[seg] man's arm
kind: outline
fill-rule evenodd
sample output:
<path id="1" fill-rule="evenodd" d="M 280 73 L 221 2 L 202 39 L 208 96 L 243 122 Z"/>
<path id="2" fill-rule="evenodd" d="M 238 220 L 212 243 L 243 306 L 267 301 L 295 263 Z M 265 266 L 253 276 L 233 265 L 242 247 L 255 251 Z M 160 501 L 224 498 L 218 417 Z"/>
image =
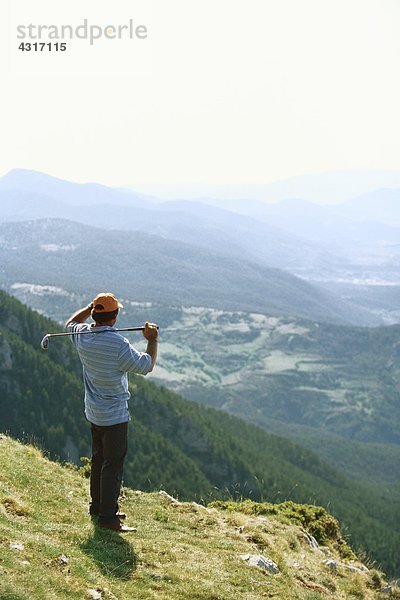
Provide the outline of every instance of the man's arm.
<path id="1" fill-rule="evenodd" d="M 153 370 L 156 363 L 158 346 L 158 330 L 156 325 L 152 323 L 146 322 L 145 324 L 145 328 L 143 331 L 143 335 L 147 340 L 147 344 L 146 353 L 150 355 L 152 361 L 151 366 L 149 372 Z"/>
<path id="2" fill-rule="evenodd" d="M 68 327 L 69 323 L 74 322 L 83 323 L 88 319 L 91 314 L 91 311 L 93 307 L 93 304 L 90 304 L 90 305 L 77 311 L 66 321 L 65 326 L 66 327 Z"/>

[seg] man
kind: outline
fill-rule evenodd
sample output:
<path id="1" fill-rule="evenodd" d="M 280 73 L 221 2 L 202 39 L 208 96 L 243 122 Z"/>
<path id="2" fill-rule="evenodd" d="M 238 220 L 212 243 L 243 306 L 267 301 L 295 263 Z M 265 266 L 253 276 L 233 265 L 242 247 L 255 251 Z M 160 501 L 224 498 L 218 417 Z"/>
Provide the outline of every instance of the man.
<path id="1" fill-rule="evenodd" d="M 146 322 L 143 334 L 147 341 L 146 352 L 139 352 L 121 335 L 114 328 L 118 316 L 119 308 L 123 307 L 112 293 L 99 293 L 91 304 L 73 314 L 66 323 L 66 327 L 69 332 L 93 331 L 93 335 L 81 335 L 71 336 L 72 341 L 78 352 L 83 368 L 85 416 L 91 424 L 92 444 L 92 458 L 90 482 L 91 505 L 90 514 L 98 517 L 99 526 L 119 532 L 135 531 L 120 522 L 126 516 L 119 512 L 118 501 L 122 479 L 123 465 L 127 450 L 127 436 L 129 416 L 128 405 L 130 394 L 128 387 L 128 371 L 145 375 L 153 370 L 157 356 L 158 330 L 156 325 Z M 90 315 L 95 322 L 89 325 L 85 323 Z"/>

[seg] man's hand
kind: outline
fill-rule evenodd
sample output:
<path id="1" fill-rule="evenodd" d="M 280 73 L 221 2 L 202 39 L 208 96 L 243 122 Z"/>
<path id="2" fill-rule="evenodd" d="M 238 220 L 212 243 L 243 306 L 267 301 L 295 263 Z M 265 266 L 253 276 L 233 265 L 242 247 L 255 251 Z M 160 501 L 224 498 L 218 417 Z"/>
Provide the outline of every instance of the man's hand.
<path id="1" fill-rule="evenodd" d="M 143 336 L 149 341 L 154 341 L 158 339 L 158 332 L 157 325 L 153 323 L 150 323 L 146 321 L 144 330 L 143 331 Z"/>
<path id="2" fill-rule="evenodd" d="M 143 335 L 147 340 L 147 344 L 146 353 L 150 355 L 152 361 L 151 363 L 151 367 L 149 371 L 150 372 L 153 370 L 156 363 L 157 356 L 158 338 L 158 332 L 157 325 L 152 323 L 146 322 L 145 327 L 143 331 Z"/>

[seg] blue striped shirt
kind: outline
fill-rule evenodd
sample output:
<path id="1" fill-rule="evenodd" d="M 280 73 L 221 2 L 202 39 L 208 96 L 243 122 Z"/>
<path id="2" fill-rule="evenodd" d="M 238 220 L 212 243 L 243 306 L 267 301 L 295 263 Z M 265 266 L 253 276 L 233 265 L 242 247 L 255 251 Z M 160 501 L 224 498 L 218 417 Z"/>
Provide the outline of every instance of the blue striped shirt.
<path id="1" fill-rule="evenodd" d="M 112 327 L 108 326 L 95 327 L 85 323 L 70 322 L 67 328 L 70 332 L 94 331 L 96 333 L 81 335 L 71 336 L 72 341 L 78 352 L 83 368 L 85 414 L 88 421 L 96 425 L 109 426 L 129 421 L 128 402 L 130 395 L 128 384 L 128 372 L 132 372 L 146 375 L 151 367 L 152 360 L 149 354 L 138 352 L 129 342 Z"/>

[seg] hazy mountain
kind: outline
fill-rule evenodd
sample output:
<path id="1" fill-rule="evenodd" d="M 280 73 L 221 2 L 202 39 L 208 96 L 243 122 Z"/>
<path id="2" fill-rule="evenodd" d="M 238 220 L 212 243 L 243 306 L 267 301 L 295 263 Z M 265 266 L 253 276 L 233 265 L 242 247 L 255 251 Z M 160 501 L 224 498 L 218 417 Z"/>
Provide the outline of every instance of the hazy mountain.
<path id="1" fill-rule="evenodd" d="M 295 239 L 307 240 L 313 247 L 318 247 L 325 257 L 325 261 L 315 253 L 302 255 L 304 260 L 288 261 L 282 266 L 292 273 L 319 284 L 353 305 L 368 310 L 383 323 L 388 324 L 399 322 L 398 303 L 392 299 L 400 294 L 400 226 L 400 190 L 388 190 L 382 189 L 342 204 L 323 206 L 299 199 L 290 199 L 274 204 L 267 204 L 259 202 L 236 202 L 234 207 L 237 212 L 247 218 L 257 219 L 259 223 L 277 228 Z"/>
<path id="2" fill-rule="evenodd" d="M 34 195 L 34 199 L 40 197 L 68 205 L 77 206 L 89 206 L 105 204 L 113 206 L 122 206 L 145 205 L 150 201 L 149 197 L 145 197 L 130 190 L 112 188 L 95 183 L 88 183 L 80 184 L 63 180 L 40 172 L 23 169 L 14 169 L 0 179 L 1 203 L 7 196 L 9 191 Z"/>
<path id="3" fill-rule="evenodd" d="M 369 243 L 382 242 L 400 242 L 400 188 L 396 190 L 376 190 L 372 193 L 354 199 L 345 203 L 339 204 L 322 206 L 296 197 L 283 200 L 279 203 L 271 204 L 259 202 L 236 202 L 234 210 L 238 213 L 262 221 L 289 233 L 311 241 L 322 243 L 327 247 L 333 248 L 341 254 L 340 250 L 343 244 L 349 245 L 352 241 L 355 247 L 359 242 Z"/>
<path id="4" fill-rule="evenodd" d="M 393 225 L 400 226 L 400 184 L 394 188 L 380 188 L 358 196 L 339 206 L 338 209 L 344 212 L 347 216 L 359 219 L 365 221 L 372 221 L 381 222 L 393 226 Z"/>
<path id="5" fill-rule="evenodd" d="M 187 242 L 228 254 L 251 259 L 266 265 L 285 269 L 300 268 L 306 264 L 319 265 L 329 270 L 330 265 L 336 265 L 338 259 L 330 255 L 328 249 L 289 233 L 282 231 L 266 222 L 260 223 L 258 218 L 244 217 L 234 212 L 191 201 L 163 203 L 139 200 L 136 194 L 92 184 L 75 184 L 50 177 L 44 174 L 21 170 L 14 170 L 0 180 L 1 222 L 52 217 L 64 218 L 99 227 L 149 232 L 167 238 Z"/>
<path id="6" fill-rule="evenodd" d="M 104 228 L 144 232 L 206 248 L 210 252 L 227 255 L 233 260 L 244 260 L 270 267 L 277 267 L 318 285 L 337 298 L 337 302 L 351 307 L 348 314 L 355 324 L 391 324 L 399 321 L 398 303 L 392 301 L 394 285 L 399 289 L 400 237 L 399 189 L 380 189 L 337 205 L 319 205 L 300 198 L 288 199 L 272 204 L 263 202 L 219 200 L 196 201 L 192 200 L 160 202 L 128 190 L 119 190 L 95 184 L 76 184 L 31 171 L 15 170 L 0 179 L 0 222 L 52 217 L 69 219 Z M 370 180 L 390 184 L 389 179 L 380 176 Z"/>
<path id="7" fill-rule="evenodd" d="M 69 221 L 50 219 L 0 224 L 0 236 L 1 286 L 7 290 L 17 283 L 35 284 L 65 288 L 92 296 L 105 286 L 113 288 L 115 292 L 124 297 L 173 305 L 206 306 L 224 309 L 253 311 L 302 316 L 342 323 L 369 323 L 369 316 L 351 308 L 339 299 L 282 270 L 265 267 L 257 263 L 208 250 L 194 245 L 170 240 L 140 232 L 110 231 L 87 226 Z"/>
<path id="8" fill-rule="evenodd" d="M 168 185 L 162 184 L 142 184 L 130 187 L 149 194 L 166 199 L 181 199 L 194 198 L 219 203 L 221 200 L 224 206 L 227 199 L 232 208 L 235 200 L 270 202 L 277 202 L 289 198 L 295 197 L 323 204 L 341 202 L 363 194 L 371 192 L 379 188 L 400 188 L 400 171 L 392 170 L 355 169 L 353 170 L 339 171 L 302 175 L 266 184 L 254 184 L 250 183 L 238 184 L 205 184 L 201 183 Z"/>

